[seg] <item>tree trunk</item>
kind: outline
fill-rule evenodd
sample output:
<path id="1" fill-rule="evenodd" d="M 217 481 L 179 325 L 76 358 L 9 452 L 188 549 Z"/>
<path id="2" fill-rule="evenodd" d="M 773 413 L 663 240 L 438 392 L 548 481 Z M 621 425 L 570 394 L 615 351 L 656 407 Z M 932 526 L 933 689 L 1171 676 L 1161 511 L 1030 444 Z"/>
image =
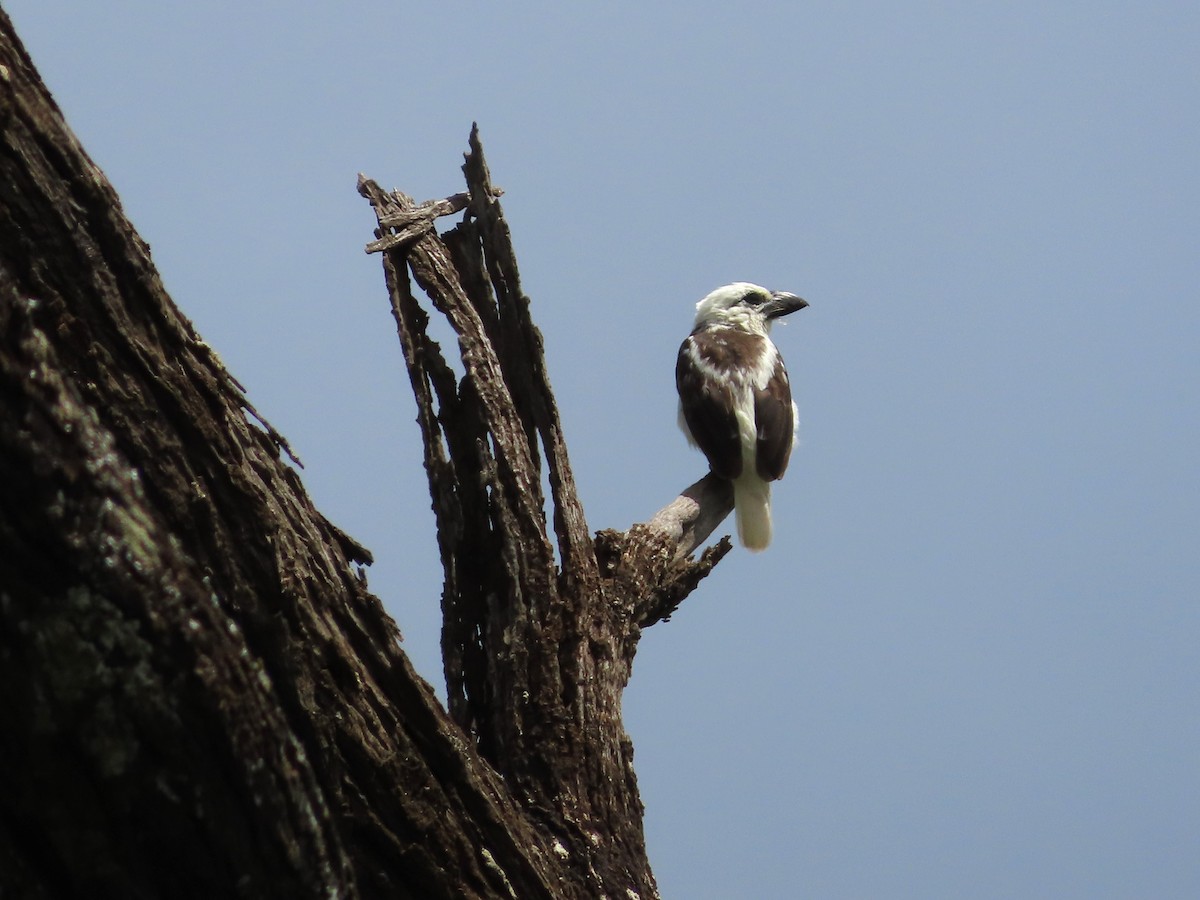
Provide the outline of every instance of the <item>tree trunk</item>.
<path id="1" fill-rule="evenodd" d="M 706 476 L 644 526 L 590 536 L 576 494 L 536 331 L 476 134 L 465 169 L 469 193 L 421 206 L 360 181 L 381 220 L 376 240 L 417 401 L 445 571 L 443 642 L 449 715 L 402 654 L 397 629 L 364 585 L 369 553 L 321 516 L 303 490 L 288 443 L 251 407 L 241 388 L 170 300 L 110 186 L 73 137 L 0 10 L 0 897 L 647 897 L 657 895 L 642 838 L 642 815 L 619 705 L 641 628 L 667 617 L 729 547 L 725 540 L 693 562 L 687 557 L 731 508 L 726 485 Z M 427 316 L 410 289 L 409 273 L 456 329 L 465 373 L 460 382 L 425 331 Z M 464 221 L 443 238 L 432 230 L 436 216 L 466 209 Z M 546 523 L 541 468 L 544 455 L 557 560 Z"/>

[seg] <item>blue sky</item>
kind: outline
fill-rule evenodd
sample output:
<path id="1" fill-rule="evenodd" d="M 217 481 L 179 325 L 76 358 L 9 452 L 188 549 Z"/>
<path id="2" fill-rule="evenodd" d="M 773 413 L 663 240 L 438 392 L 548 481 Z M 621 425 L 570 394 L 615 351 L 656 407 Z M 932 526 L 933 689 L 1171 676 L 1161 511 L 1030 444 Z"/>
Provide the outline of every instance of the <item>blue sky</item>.
<path id="1" fill-rule="evenodd" d="M 74 130 L 114 184 L 175 299 L 305 461 L 304 482 L 324 512 L 376 553 L 369 581 L 401 626 L 417 669 L 440 686 L 437 640 L 440 573 L 411 402 L 377 259 L 363 254 L 374 219 L 353 188 L 358 171 L 425 199 L 457 192 L 469 125 L 478 120 L 541 330 L 590 526 L 619 528 L 648 516 L 705 468 L 675 428 L 674 356 L 700 296 L 725 281 L 749 280 L 802 294 L 812 305 L 774 333 L 791 371 L 801 413 L 801 444 L 776 495 L 776 544 L 764 555 L 735 551 L 670 622 L 645 634 L 625 701 L 655 871 L 665 898 L 1186 898 L 1200 894 L 1200 171 L 1200 6 L 1182 2 L 748 4 L 708 14 L 691 4 L 454 4 L 112 3 L 4 2 Z"/>

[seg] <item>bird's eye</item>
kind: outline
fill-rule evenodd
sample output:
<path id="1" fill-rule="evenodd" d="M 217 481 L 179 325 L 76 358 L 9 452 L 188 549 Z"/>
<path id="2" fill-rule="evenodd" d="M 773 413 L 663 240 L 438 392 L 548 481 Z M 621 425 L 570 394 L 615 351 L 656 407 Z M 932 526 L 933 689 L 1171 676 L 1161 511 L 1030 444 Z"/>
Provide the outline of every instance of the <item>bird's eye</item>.
<path id="1" fill-rule="evenodd" d="M 751 306 L 758 306 L 763 304 L 770 298 L 759 292 L 753 291 L 746 293 L 741 300 L 744 305 Z"/>

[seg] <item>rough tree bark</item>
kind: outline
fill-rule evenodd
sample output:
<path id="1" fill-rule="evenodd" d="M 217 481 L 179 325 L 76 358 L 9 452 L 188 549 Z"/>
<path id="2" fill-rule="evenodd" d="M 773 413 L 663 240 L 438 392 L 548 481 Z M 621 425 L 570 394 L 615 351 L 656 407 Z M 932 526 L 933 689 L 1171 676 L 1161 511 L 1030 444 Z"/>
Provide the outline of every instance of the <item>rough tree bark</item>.
<path id="1" fill-rule="evenodd" d="M 468 193 L 421 206 L 360 181 L 381 220 L 377 242 L 417 402 L 445 572 L 443 645 L 450 702 L 448 715 L 399 649 L 398 632 L 361 574 L 371 554 L 321 516 L 304 493 L 287 443 L 250 405 L 241 388 L 170 300 L 111 187 L 75 140 L 0 10 L 0 897 L 647 897 L 655 895 L 620 700 L 641 629 L 668 616 L 729 547 L 726 539 L 693 560 L 688 558 L 732 505 L 722 484 L 703 478 L 643 526 L 590 536 L 577 498 L 536 331 L 519 286 L 514 255 L 476 135 L 466 165 Z M 465 376 L 458 380 L 425 330 L 427 315 L 410 289 L 409 273 L 456 329 Z M 444 237 L 434 233 L 434 218 L 461 210 L 464 220 Z M 541 488 L 543 458 L 551 487 L 549 537 Z"/>

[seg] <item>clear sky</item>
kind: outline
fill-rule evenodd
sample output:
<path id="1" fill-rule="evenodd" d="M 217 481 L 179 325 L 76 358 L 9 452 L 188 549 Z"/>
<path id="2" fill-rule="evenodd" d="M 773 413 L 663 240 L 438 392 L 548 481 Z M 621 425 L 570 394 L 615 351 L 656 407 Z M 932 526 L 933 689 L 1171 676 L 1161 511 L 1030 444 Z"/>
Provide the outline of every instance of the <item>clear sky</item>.
<path id="1" fill-rule="evenodd" d="M 812 305 L 775 330 L 801 406 L 801 444 L 776 495 L 776 544 L 762 556 L 736 550 L 672 619 L 646 633 L 625 700 L 654 866 L 664 898 L 1196 898 L 1200 888 L 1200 4 L 1187 2 L 742 3 L 706 14 L 697 3 L 197 3 L 11 1 L 3 3 L 80 139 L 114 183 L 175 299 L 305 461 L 304 481 L 323 512 L 375 552 L 370 583 L 400 624 L 417 669 L 441 686 L 437 641 L 440 571 L 411 401 L 377 258 L 362 253 L 375 221 L 354 187 L 358 171 L 424 199 L 456 193 L 470 123 L 478 120 L 539 323 L 591 527 L 624 527 L 649 515 L 705 469 L 675 428 L 674 358 L 700 296 L 721 283 L 743 279 L 802 294 Z"/>

